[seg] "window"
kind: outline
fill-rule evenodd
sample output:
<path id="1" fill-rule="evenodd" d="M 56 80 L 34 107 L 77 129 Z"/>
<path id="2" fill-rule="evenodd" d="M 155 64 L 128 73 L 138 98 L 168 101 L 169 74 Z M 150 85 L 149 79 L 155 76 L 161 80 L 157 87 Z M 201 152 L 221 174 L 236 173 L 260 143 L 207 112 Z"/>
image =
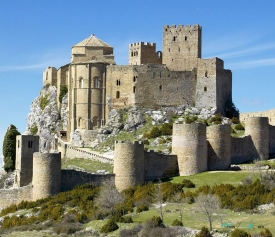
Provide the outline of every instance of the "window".
<path id="1" fill-rule="evenodd" d="M 18 139 L 18 149 L 20 146 L 20 141 Z"/>
<path id="2" fill-rule="evenodd" d="M 120 92 L 118 90 L 116 93 L 116 97 L 117 99 L 120 98 Z"/>
<path id="3" fill-rule="evenodd" d="M 180 52 L 180 48 L 178 48 L 178 52 Z"/>
<path id="4" fill-rule="evenodd" d="M 120 79 L 117 79 L 116 84 L 118 86 L 122 85 L 121 84 Z"/>
<path id="5" fill-rule="evenodd" d="M 205 77 L 209 76 L 208 75 L 208 72 L 206 70 L 205 72 Z"/>
<path id="6" fill-rule="evenodd" d="M 32 148 L 32 141 L 28 141 L 28 148 Z"/>
<path id="7" fill-rule="evenodd" d="M 206 92 L 207 91 L 207 87 L 204 87 L 204 91 Z"/>
<path id="8" fill-rule="evenodd" d="M 162 85 L 159 85 L 159 90 L 162 90 Z"/>
<path id="9" fill-rule="evenodd" d="M 137 92 L 136 91 L 136 87 L 134 85 L 133 89 L 133 93 Z"/>
<path id="10" fill-rule="evenodd" d="M 137 80 L 137 76 L 134 76 L 133 78 L 133 82 L 136 82 Z"/>
<path id="11" fill-rule="evenodd" d="M 98 78 L 94 78 L 94 88 L 99 88 L 99 79 Z"/>
<path id="12" fill-rule="evenodd" d="M 176 41 L 176 37 L 174 35 L 173 40 L 174 41 Z"/>
<path id="13" fill-rule="evenodd" d="M 79 77 L 79 88 L 83 88 L 83 78 L 81 77 Z"/>
<path id="14" fill-rule="evenodd" d="M 187 41 L 187 36 L 185 36 L 185 41 Z"/>
<path id="15" fill-rule="evenodd" d="M 168 48 L 168 52 L 170 52 L 170 48 Z"/>

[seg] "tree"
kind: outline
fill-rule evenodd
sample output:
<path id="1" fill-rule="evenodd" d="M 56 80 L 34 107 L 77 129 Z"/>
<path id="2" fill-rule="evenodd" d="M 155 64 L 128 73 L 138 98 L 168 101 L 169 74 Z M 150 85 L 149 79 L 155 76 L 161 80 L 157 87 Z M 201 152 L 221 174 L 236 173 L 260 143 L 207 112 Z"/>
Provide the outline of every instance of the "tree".
<path id="1" fill-rule="evenodd" d="M 99 193 L 98 197 L 95 199 L 95 203 L 102 212 L 105 212 L 110 213 L 114 216 L 116 213 L 116 208 L 118 205 L 123 203 L 125 198 L 124 195 L 117 190 L 113 181 L 106 181 L 102 186 Z"/>
<path id="2" fill-rule="evenodd" d="M 174 199 L 172 199 L 174 203 L 177 207 L 177 208 L 179 211 L 180 217 L 180 221 L 183 222 L 183 217 L 182 219 L 183 213 L 183 208 L 185 203 L 186 205 L 187 201 L 186 199 L 182 199 L 181 194 L 182 193 L 176 193 L 173 198 Z"/>
<path id="3" fill-rule="evenodd" d="M 218 196 L 210 194 L 199 194 L 195 199 L 195 210 L 203 215 L 209 223 L 209 230 L 212 231 L 212 225 L 214 218 L 214 212 L 217 212 L 220 208 L 220 201 Z"/>
<path id="4" fill-rule="evenodd" d="M 59 102 L 62 103 L 62 100 L 64 96 L 68 93 L 68 89 L 66 85 L 61 85 L 60 90 L 59 98 Z"/>
<path id="5" fill-rule="evenodd" d="M 21 134 L 17 131 L 17 129 L 14 125 L 10 125 L 8 128 L 4 138 L 3 144 L 3 148 L 4 164 L 5 162 L 4 168 L 6 172 L 12 171 L 15 169 L 16 151 L 16 136 Z"/>
<path id="6" fill-rule="evenodd" d="M 164 215 L 165 211 L 164 209 L 163 194 L 161 188 L 161 180 L 158 180 L 160 181 L 156 184 L 155 189 L 155 201 L 156 205 L 161 217 L 161 218 L 164 223 Z"/>

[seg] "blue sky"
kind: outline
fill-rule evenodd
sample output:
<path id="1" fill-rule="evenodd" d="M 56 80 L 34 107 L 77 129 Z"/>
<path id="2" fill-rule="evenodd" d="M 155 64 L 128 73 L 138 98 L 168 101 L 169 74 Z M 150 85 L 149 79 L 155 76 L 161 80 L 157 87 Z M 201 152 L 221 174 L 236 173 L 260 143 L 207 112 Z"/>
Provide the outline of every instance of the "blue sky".
<path id="1" fill-rule="evenodd" d="M 0 92 L 0 147 L 1 151 L 3 137 L 9 124 L 14 124 L 22 134 L 26 127 L 26 119 L 32 100 L 37 97 L 42 86 L 42 74 L 44 69 L 49 66 L 59 67 L 70 61 L 71 47 L 86 38 L 93 33 L 98 37 L 114 47 L 115 60 L 117 64 L 127 64 L 128 56 L 128 44 L 141 41 L 150 42 L 156 42 L 158 51 L 162 49 L 162 29 L 163 25 L 182 24 L 200 24 L 202 28 L 202 58 L 219 57 L 224 60 L 225 69 L 231 69 L 233 74 L 233 100 L 235 104 L 242 112 L 264 110 L 274 108 L 274 98 L 273 94 L 275 74 L 275 0 L 257 0 L 203 0 L 199 1 L 171 0 L 149 0 L 129 1 L 123 0 L 97 1 L 85 0 L 79 1 L 43 0 L 20 0 L 8 1 L 0 0 Z"/>

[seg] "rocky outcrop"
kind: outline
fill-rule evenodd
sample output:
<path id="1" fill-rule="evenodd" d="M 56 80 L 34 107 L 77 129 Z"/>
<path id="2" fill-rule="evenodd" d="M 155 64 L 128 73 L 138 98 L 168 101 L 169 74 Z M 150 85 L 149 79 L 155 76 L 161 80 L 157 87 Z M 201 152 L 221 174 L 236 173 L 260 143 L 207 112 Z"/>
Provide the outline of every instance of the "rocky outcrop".
<path id="1" fill-rule="evenodd" d="M 40 137 L 40 152 L 51 152 L 55 151 L 55 135 L 61 130 L 66 130 L 67 124 L 67 98 L 68 97 L 64 96 L 61 107 L 61 113 L 59 113 L 57 102 L 57 89 L 53 86 L 46 86 L 42 88 L 39 96 L 33 100 L 30 108 L 30 112 L 27 118 L 27 130 L 33 133 L 37 133 Z"/>

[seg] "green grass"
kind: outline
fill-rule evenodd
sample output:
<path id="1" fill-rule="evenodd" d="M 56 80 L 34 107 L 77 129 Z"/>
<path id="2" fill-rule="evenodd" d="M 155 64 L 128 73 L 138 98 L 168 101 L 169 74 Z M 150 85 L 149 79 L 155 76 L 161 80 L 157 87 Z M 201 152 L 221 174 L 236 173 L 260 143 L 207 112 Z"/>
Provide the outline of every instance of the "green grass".
<path id="1" fill-rule="evenodd" d="M 106 163 L 105 163 L 98 161 L 86 159 L 76 158 L 74 159 L 63 159 L 62 162 L 62 169 L 73 168 L 77 167 L 85 170 L 91 172 L 95 172 L 98 170 L 105 170 L 111 173 L 113 172 L 113 165 Z"/>
<path id="2" fill-rule="evenodd" d="M 251 177 L 253 181 L 257 178 L 257 174 L 247 171 L 217 171 L 219 172 L 213 171 L 207 171 L 209 172 L 204 172 L 197 174 L 189 176 L 178 176 L 167 179 L 164 181 L 170 181 L 173 183 L 181 183 L 183 179 L 188 179 L 192 181 L 196 186 L 196 188 L 197 188 L 204 185 L 214 186 L 222 183 L 226 183 L 231 184 L 235 186 L 239 185 L 244 178 Z"/>

